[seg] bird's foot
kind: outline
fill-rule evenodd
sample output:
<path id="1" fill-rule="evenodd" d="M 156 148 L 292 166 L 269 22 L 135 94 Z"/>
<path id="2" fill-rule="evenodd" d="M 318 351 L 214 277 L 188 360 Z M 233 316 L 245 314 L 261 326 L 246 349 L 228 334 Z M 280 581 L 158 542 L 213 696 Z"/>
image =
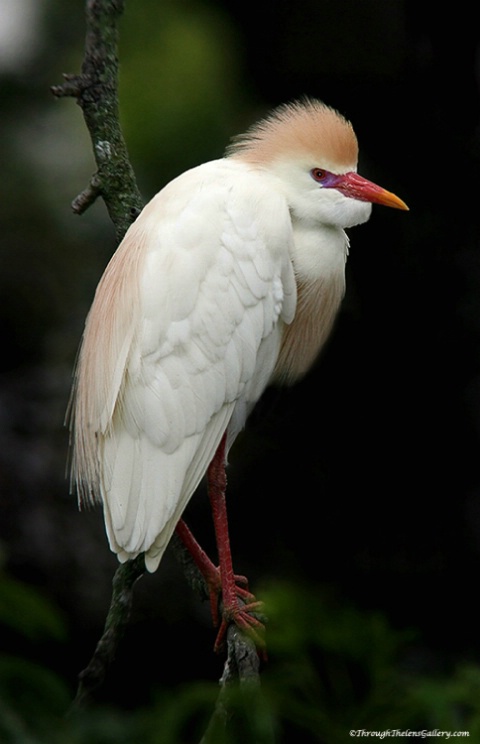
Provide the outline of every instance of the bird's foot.
<path id="1" fill-rule="evenodd" d="M 262 657 L 266 659 L 266 646 L 264 638 L 265 626 L 254 614 L 261 611 L 264 605 L 248 590 L 248 581 L 246 577 L 241 575 L 233 575 L 233 582 L 228 590 L 229 600 L 223 594 L 220 569 L 212 564 L 209 568 L 208 575 L 204 577 L 208 586 L 212 618 L 214 626 L 219 628 L 213 650 L 218 653 L 223 649 L 227 629 L 232 622 L 242 631 L 249 635 L 255 644 Z M 219 623 L 219 599 L 223 599 L 223 605 L 221 613 L 221 619 Z"/>
<path id="2" fill-rule="evenodd" d="M 228 567 L 223 578 L 219 567 L 214 564 L 200 546 L 183 520 L 179 521 L 176 530 L 180 538 L 190 553 L 205 582 L 210 603 L 211 613 L 214 627 L 219 627 L 215 644 L 213 649 L 218 652 L 223 646 L 227 629 L 230 623 L 234 623 L 251 637 L 262 656 L 266 659 L 264 635 L 265 626 L 253 613 L 259 612 L 263 606 L 249 590 L 247 577 L 235 574 Z M 223 604 L 221 621 L 219 608 L 221 598 Z"/>
<path id="3" fill-rule="evenodd" d="M 229 626 L 232 622 L 242 631 L 246 633 L 254 642 L 261 656 L 266 659 L 266 646 L 264 636 L 265 628 L 264 623 L 257 618 L 254 613 L 261 611 L 263 603 L 255 599 L 254 595 L 248 594 L 251 601 L 245 603 L 237 598 L 233 604 L 224 605 L 222 613 L 222 620 L 219 628 L 213 650 L 217 653 L 221 651 L 224 645 L 226 633 Z M 237 585 L 236 590 L 241 589 Z M 239 593 L 237 596 L 243 599 Z"/>
<path id="4" fill-rule="evenodd" d="M 203 574 L 208 589 L 212 619 L 214 627 L 219 626 L 219 600 L 222 595 L 222 583 L 220 569 L 211 562 L 207 570 Z M 238 610 L 257 604 L 255 596 L 248 590 L 248 579 L 244 576 L 235 574 L 233 577 L 234 584 L 233 593 L 236 599 L 229 603 L 234 607 L 223 611 L 223 617 L 227 612 L 231 620 Z"/>

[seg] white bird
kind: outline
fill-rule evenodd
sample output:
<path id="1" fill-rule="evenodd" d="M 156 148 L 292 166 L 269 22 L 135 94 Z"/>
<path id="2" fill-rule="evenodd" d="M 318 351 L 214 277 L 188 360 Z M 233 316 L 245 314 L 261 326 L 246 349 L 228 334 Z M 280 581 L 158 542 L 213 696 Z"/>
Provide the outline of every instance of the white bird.
<path id="1" fill-rule="evenodd" d="M 122 563 L 144 552 L 147 571 L 155 572 L 176 526 L 186 543 L 196 548 L 192 535 L 180 520 L 184 509 L 207 471 L 219 554 L 219 571 L 197 552 L 197 561 L 204 566 L 212 593 L 223 591 L 223 620 L 216 646 L 220 645 L 228 620 L 255 633 L 261 624 L 249 613 L 258 605 L 234 575 L 228 541 L 225 500 L 225 460 L 250 411 L 270 383 L 293 383 L 308 371 L 329 334 L 345 290 L 345 267 L 349 242 L 344 229 L 368 221 L 372 202 L 407 210 L 403 200 L 356 174 L 358 147 L 352 125 L 336 111 L 319 101 L 307 99 L 280 107 L 232 143 L 225 157 L 193 168 L 169 183 L 147 204 L 112 257 L 99 284 L 86 323 L 73 386 L 70 408 L 73 452 L 72 477 L 81 502 L 102 502 L 109 544 Z"/>

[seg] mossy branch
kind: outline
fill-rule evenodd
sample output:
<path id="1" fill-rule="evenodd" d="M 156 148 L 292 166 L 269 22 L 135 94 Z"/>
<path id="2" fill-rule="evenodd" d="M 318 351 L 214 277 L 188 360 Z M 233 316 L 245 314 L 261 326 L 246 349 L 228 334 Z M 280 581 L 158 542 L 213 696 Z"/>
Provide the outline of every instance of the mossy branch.
<path id="1" fill-rule="evenodd" d="M 135 559 L 119 566 L 114 576 L 112 584 L 112 596 L 103 634 L 87 667 L 79 674 L 77 691 L 76 696 L 70 709 L 70 714 L 83 708 L 89 703 L 95 690 L 99 688 L 105 679 L 109 667 L 115 658 L 117 649 L 127 627 L 133 602 L 133 591 L 135 583 L 145 572 L 143 554 Z"/>
<path id="2" fill-rule="evenodd" d="M 80 75 L 65 74 L 63 84 L 51 87 L 53 94 L 58 97 L 72 96 L 76 99 L 82 110 L 91 139 L 97 170 L 88 186 L 72 203 L 73 210 L 80 215 L 101 195 L 114 226 L 118 243 L 122 239 L 126 231 L 143 207 L 143 202 L 129 158 L 127 148 L 119 122 L 118 83 L 118 23 L 124 9 L 124 0 L 86 0 L 86 29 L 85 52 Z"/>

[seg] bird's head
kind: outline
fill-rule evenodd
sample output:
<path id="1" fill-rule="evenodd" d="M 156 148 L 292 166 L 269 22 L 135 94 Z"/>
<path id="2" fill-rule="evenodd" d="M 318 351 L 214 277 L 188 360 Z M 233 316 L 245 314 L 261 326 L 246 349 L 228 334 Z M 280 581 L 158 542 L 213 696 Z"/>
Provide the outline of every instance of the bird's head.
<path id="1" fill-rule="evenodd" d="M 358 143 L 351 124 L 336 111 L 319 101 L 307 99 L 303 101 L 281 106 L 234 141 L 227 153 L 230 157 L 239 158 L 267 171 L 278 178 L 293 216 L 299 220 L 336 226 L 344 228 L 368 221 L 373 203 L 406 210 L 407 206 L 399 197 L 359 175 L 356 171 L 358 156 Z"/>

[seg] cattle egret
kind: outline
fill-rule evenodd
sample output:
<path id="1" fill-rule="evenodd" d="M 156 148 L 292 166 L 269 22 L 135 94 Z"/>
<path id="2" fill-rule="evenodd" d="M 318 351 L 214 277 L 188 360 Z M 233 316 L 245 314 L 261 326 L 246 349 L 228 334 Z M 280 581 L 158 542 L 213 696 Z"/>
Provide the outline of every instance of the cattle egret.
<path id="1" fill-rule="evenodd" d="M 403 200 L 357 174 L 358 143 L 351 124 L 336 111 L 319 101 L 307 99 L 281 106 L 233 142 L 223 158 L 192 168 L 169 183 L 149 202 L 127 232 L 100 280 L 86 323 L 75 374 L 70 411 L 72 438 L 72 481 L 78 491 L 80 503 L 102 502 L 109 545 L 122 563 L 144 553 L 146 570 L 155 571 L 175 529 L 196 555 L 197 563 L 203 567 L 211 594 L 214 619 L 219 592 L 223 601 L 222 620 L 216 644 L 219 648 L 229 620 L 248 631 L 260 642 L 261 624 L 251 613 L 259 605 L 232 570 L 225 502 L 225 462 L 229 450 L 254 405 L 270 383 L 294 383 L 309 370 L 330 332 L 345 289 L 345 266 L 349 242 L 344 229 L 368 221 L 373 203 L 408 210 Z M 219 569 L 209 563 L 180 517 L 206 473 L 218 547 Z"/>

